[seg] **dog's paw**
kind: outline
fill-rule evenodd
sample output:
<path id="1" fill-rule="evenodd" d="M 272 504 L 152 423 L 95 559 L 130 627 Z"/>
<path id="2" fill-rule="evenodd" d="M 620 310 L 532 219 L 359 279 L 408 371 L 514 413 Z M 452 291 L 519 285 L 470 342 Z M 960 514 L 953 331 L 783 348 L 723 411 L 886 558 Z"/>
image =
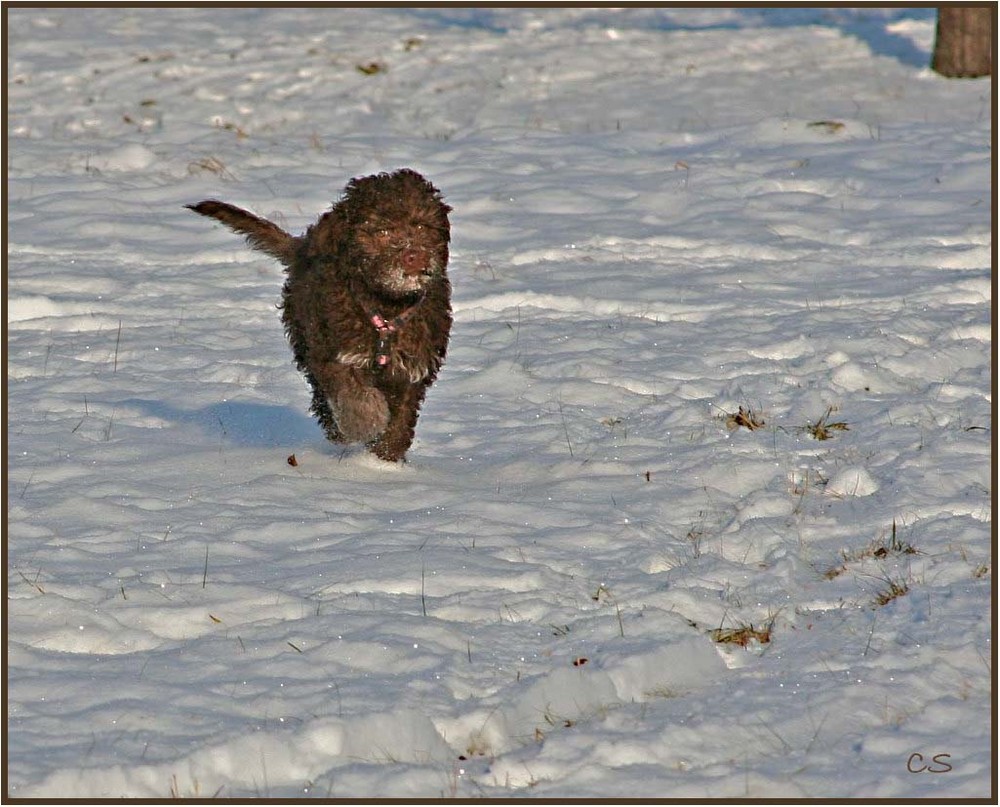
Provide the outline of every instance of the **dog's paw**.
<path id="1" fill-rule="evenodd" d="M 409 446 L 396 444 L 390 445 L 382 440 L 376 440 L 369 446 L 369 450 L 376 456 L 382 460 L 394 463 L 400 463 L 405 462 L 405 452 Z"/>
<path id="2" fill-rule="evenodd" d="M 379 390 L 369 387 L 356 387 L 338 393 L 331 401 L 331 407 L 338 430 L 345 441 L 352 442 L 370 442 L 384 432 L 389 420 L 389 409 L 385 398 Z"/>

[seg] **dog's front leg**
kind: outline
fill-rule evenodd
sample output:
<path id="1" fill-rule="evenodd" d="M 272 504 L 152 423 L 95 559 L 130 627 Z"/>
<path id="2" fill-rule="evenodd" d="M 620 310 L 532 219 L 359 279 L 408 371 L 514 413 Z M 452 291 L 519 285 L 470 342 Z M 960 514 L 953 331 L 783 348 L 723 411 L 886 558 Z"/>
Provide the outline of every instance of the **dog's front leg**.
<path id="1" fill-rule="evenodd" d="M 385 431 L 376 439 L 370 443 L 370 450 L 382 459 L 394 462 L 402 461 L 413 440 L 419 408 L 430 382 L 423 381 L 415 384 L 407 384 L 400 389 L 388 393 L 391 414 Z"/>

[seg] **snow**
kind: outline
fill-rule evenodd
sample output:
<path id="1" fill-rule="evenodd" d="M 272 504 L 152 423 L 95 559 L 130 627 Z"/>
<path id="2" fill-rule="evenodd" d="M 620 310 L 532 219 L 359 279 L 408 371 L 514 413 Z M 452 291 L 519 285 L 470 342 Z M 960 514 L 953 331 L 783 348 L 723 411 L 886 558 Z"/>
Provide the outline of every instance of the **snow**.
<path id="1" fill-rule="evenodd" d="M 24 798 L 314 797 L 477 798 L 988 798 L 992 772 L 992 291 L 990 82 L 940 79 L 928 70 L 934 9 L 135 8 L 8 8 L 7 466 L 8 796 Z M 299 233 L 331 204 L 350 177 L 407 165 L 426 173 L 452 204 L 455 325 L 447 362 L 424 407 L 408 463 L 399 467 L 324 442 L 276 316 L 281 268 L 182 206 L 212 196 L 245 206 Z"/>

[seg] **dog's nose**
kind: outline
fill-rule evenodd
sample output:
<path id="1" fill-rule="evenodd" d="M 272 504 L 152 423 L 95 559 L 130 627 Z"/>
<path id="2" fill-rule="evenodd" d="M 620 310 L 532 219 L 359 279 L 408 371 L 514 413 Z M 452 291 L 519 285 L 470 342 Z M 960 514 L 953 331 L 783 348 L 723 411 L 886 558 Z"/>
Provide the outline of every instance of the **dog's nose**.
<path id="1" fill-rule="evenodd" d="M 429 262 L 426 254 L 419 250 L 413 249 L 405 249 L 401 255 L 401 262 L 404 272 L 409 275 L 415 275 L 423 273 L 427 270 Z"/>

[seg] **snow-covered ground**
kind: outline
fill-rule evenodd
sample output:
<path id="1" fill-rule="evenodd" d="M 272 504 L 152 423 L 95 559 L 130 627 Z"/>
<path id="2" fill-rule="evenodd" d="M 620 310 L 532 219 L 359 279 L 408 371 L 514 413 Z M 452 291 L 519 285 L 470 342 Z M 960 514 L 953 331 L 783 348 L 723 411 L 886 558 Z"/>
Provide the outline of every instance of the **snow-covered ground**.
<path id="1" fill-rule="evenodd" d="M 889 797 L 989 797 L 991 781 L 992 585 L 990 81 L 945 81 L 926 70 L 934 29 L 933 9 L 89 9 L 8 9 L 7 500 L 8 795 L 15 797 Z M 248 207 L 299 233 L 332 203 L 349 177 L 404 166 L 425 172 L 452 205 L 455 326 L 447 363 L 425 404 L 408 464 L 399 468 L 323 441 L 276 313 L 280 266 L 182 206 L 212 196 Z"/>

